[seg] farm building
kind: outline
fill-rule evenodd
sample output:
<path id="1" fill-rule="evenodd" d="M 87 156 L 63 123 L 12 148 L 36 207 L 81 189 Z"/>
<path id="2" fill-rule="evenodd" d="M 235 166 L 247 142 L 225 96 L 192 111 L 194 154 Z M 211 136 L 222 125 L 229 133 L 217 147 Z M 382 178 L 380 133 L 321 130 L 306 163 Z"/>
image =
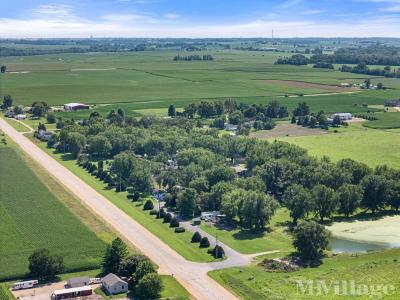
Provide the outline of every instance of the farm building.
<path id="1" fill-rule="evenodd" d="M 331 117 L 333 119 L 337 116 L 339 116 L 342 121 L 351 120 L 353 117 L 351 113 L 334 113 L 336 114 L 332 114 Z"/>
<path id="2" fill-rule="evenodd" d="M 128 291 L 128 283 L 119 278 L 118 276 L 112 273 L 111 273 L 107 275 L 102 279 L 102 286 L 108 293 L 112 295 L 115 294 L 124 293 Z"/>
<path id="3" fill-rule="evenodd" d="M 82 110 L 91 108 L 89 106 L 89 105 L 78 103 L 66 103 L 68 104 L 64 104 L 64 110 L 71 111 Z"/>
<path id="4" fill-rule="evenodd" d="M 71 288 L 82 287 L 82 286 L 86 286 L 90 284 L 90 280 L 88 276 L 83 276 L 85 277 L 72 278 L 67 281 L 67 285 Z"/>

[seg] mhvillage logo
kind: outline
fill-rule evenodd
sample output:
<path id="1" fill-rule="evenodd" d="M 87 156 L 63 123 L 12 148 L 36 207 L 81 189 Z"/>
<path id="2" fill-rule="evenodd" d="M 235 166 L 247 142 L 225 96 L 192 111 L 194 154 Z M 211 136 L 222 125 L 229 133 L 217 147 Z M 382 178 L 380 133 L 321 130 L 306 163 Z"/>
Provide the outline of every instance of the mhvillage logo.
<path id="1" fill-rule="evenodd" d="M 332 281 L 324 280 L 296 280 L 297 288 L 297 293 L 309 296 L 321 296 L 331 294 L 339 296 L 343 296 L 350 297 L 352 296 L 357 297 L 363 296 L 372 299 L 381 299 L 387 296 L 393 295 L 396 291 L 396 287 L 391 284 L 369 284 L 358 282 L 354 280 L 330 280 Z"/>

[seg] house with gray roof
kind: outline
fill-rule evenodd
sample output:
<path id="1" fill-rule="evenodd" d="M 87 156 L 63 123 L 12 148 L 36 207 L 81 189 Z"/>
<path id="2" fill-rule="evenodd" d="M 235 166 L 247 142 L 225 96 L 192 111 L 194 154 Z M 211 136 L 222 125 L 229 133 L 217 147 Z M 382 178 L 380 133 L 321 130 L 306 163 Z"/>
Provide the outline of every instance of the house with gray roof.
<path id="1" fill-rule="evenodd" d="M 128 292 L 128 283 L 123 280 L 116 275 L 112 273 L 111 273 L 107 275 L 102 279 L 102 286 L 110 295 L 124 293 Z"/>

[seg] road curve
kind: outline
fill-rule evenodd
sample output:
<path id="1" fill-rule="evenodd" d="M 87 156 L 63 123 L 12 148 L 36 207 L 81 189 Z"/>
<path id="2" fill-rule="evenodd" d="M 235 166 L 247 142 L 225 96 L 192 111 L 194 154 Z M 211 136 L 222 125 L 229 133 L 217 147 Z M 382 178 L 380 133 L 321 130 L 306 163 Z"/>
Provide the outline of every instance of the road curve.
<path id="1" fill-rule="evenodd" d="M 227 260 L 224 264 L 212 263 L 198 263 L 187 261 L 145 228 L 118 208 L 49 155 L 42 150 L 25 136 L 18 132 L 3 119 L 0 117 L 0 129 L 12 139 L 27 155 L 38 163 L 75 195 L 99 216 L 108 223 L 126 239 L 133 244 L 159 266 L 159 272 L 163 274 L 173 274 L 176 279 L 197 299 L 237 299 L 236 297 L 213 280 L 207 276 L 207 272 L 212 270 L 230 266 L 237 265 L 234 261 Z M 246 264 L 246 261 L 240 261 L 239 265 Z"/>

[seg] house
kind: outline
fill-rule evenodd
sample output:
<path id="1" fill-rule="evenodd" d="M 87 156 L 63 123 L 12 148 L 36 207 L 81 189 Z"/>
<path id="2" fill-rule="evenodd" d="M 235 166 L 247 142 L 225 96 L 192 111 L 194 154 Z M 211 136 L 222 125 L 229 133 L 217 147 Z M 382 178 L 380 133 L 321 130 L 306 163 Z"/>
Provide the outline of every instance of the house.
<path id="1" fill-rule="evenodd" d="M 229 131 L 236 131 L 238 129 L 238 125 L 228 124 L 226 124 L 225 127 L 226 130 Z"/>
<path id="2" fill-rule="evenodd" d="M 18 114 L 14 116 L 14 119 L 18 120 L 22 120 L 26 119 L 26 115 L 24 114 Z"/>
<path id="3" fill-rule="evenodd" d="M 339 116 L 341 121 L 344 121 L 351 120 L 353 117 L 351 113 L 335 113 L 331 115 L 331 119 L 333 119 L 337 116 Z"/>
<path id="4" fill-rule="evenodd" d="M 66 103 L 68 104 L 64 104 L 64 110 L 70 111 L 74 111 L 79 110 L 88 109 L 90 108 L 89 105 L 87 105 L 79 103 Z"/>
<path id="5" fill-rule="evenodd" d="M 82 287 L 82 286 L 86 286 L 90 284 L 90 278 L 87 276 L 82 277 L 72 278 L 67 281 L 67 286 L 71 288 Z"/>
<path id="6" fill-rule="evenodd" d="M 115 294 L 124 293 L 128 291 L 128 283 L 121 279 L 116 275 L 112 273 L 111 273 L 107 275 L 102 279 L 102 286 L 108 293 L 112 295 Z"/>
<path id="7" fill-rule="evenodd" d="M 55 134 L 52 132 L 45 131 L 43 130 L 39 130 L 37 134 L 37 138 L 39 138 L 41 140 L 45 141 L 49 141 L 52 137 Z"/>

